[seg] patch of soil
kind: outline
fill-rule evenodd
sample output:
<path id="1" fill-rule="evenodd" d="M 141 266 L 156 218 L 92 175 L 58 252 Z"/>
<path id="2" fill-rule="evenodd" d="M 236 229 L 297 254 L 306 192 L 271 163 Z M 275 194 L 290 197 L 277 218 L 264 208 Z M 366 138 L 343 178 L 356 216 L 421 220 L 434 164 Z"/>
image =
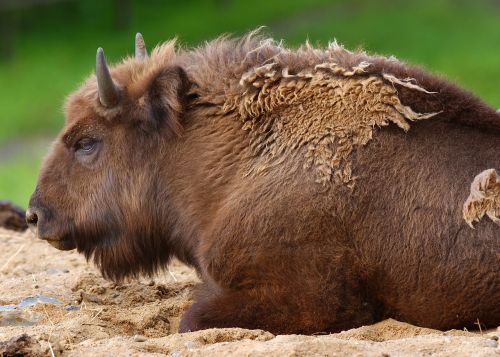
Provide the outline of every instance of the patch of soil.
<path id="1" fill-rule="evenodd" d="M 26 334 L 23 334 L 18 336 L 13 337 L 6 341 L 0 342 L 0 356 L 6 357 L 23 356 L 27 355 L 34 356 L 42 356 L 46 354 L 37 340 L 33 338 Z"/>

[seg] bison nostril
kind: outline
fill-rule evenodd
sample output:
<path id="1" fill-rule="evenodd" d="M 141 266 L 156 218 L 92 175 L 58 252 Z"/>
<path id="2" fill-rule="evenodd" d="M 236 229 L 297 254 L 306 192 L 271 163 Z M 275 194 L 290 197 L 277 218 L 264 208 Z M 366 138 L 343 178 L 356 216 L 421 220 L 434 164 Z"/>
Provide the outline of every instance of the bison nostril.
<path id="1" fill-rule="evenodd" d="M 38 222 L 38 217 L 36 213 L 30 210 L 29 209 L 26 213 L 26 221 L 28 225 L 28 226 L 32 227 L 36 227 L 36 226 Z"/>

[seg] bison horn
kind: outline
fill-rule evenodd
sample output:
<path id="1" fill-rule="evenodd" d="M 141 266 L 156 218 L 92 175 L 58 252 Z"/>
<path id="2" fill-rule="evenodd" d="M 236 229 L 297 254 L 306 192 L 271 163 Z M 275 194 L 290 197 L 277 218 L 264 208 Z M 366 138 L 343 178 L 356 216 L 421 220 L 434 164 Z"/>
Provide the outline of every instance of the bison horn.
<path id="1" fill-rule="evenodd" d="M 119 99 L 119 93 L 117 88 L 114 83 L 105 60 L 103 48 L 99 48 L 97 51 L 96 60 L 96 74 L 98 86 L 99 99 L 102 105 L 109 108 L 114 107 L 118 103 Z"/>
<path id="2" fill-rule="evenodd" d="M 144 39 L 141 33 L 137 33 L 135 39 L 135 58 L 140 61 L 146 60 L 147 56 L 147 50 L 145 44 Z"/>

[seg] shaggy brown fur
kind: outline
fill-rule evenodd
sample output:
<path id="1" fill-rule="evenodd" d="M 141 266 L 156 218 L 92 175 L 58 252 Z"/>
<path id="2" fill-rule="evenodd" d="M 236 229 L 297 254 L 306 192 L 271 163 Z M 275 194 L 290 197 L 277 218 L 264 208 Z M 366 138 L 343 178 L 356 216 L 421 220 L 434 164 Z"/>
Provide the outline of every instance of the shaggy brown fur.
<path id="1" fill-rule="evenodd" d="M 90 78 L 67 102 L 65 127 L 44 163 L 30 206 L 29 221 L 38 228 L 39 236 L 61 249 L 77 249 L 96 262 L 105 276 L 117 280 L 140 274 L 153 274 L 174 256 L 196 268 L 204 282 L 197 293 L 196 302 L 183 316 L 181 331 L 218 327 L 262 328 L 277 333 L 307 333 L 336 331 L 370 323 L 389 316 L 418 325 L 444 329 L 470 327 L 478 320 L 489 328 L 500 324 L 500 226 L 482 219 L 473 230 L 464 222 L 462 209 L 472 178 L 484 169 L 500 167 L 500 116 L 477 98 L 443 80 L 394 59 L 350 52 L 334 43 L 323 50 L 306 45 L 294 50 L 253 34 L 240 39 L 220 38 L 193 50 L 176 50 L 173 41 L 156 48 L 145 62 L 128 58 L 110 70 L 120 94 L 120 104 L 108 109 L 100 104 L 95 76 Z"/>
<path id="2" fill-rule="evenodd" d="M 21 209 L 13 205 L 9 202 L 5 201 L 0 201 L 0 227 L 17 231 L 23 231 L 27 229 L 27 225 L 25 219 L 25 212 Z"/>

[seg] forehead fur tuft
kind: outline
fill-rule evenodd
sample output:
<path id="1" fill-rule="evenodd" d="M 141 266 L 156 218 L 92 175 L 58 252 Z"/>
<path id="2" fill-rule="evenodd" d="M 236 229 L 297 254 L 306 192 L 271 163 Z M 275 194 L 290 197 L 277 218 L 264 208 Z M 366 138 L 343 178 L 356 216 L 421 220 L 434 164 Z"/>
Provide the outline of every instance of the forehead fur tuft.
<path id="1" fill-rule="evenodd" d="M 128 57 L 124 59 L 117 65 L 110 65 L 110 71 L 114 80 L 116 85 L 123 91 L 123 95 L 132 100 L 137 100 L 145 94 L 151 84 L 160 73 L 167 68 L 174 65 L 177 57 L 176 50 L 176 39 L 164 43 L 154 48 L 149 57 L 142 61 L 137 60 L 133 57 Z M 98 95 L 97 81 L 94 73 L 85 81 L 81 87 L 67 98 L 65 106 L 66 118 L 71 118 L 76 115 L 73 114 L 88 111 L 89 107 L 104 117 L 113 117 L 121 112 L 120 106 L 109 109 L 104 108 L 99 104 Z"/>
<path id="2" fill-rule="evenodd" d="M 146 92 L 153 81 L 162 71 L 171 66 L 175 65 L 177 57 L 176 50 L 176 40 L 174 39 L 158 46 L 154 48 L 149 57 L 143 61 L 138 61 L 134 58 L 128 58 L 123 64 L 116 68 L 117 74 L 117 78 L 121 78 L 119 72 L 121 70 L 128 72 L 127 93 L 131 98 L 136 99 L 140 98 Z"/>

